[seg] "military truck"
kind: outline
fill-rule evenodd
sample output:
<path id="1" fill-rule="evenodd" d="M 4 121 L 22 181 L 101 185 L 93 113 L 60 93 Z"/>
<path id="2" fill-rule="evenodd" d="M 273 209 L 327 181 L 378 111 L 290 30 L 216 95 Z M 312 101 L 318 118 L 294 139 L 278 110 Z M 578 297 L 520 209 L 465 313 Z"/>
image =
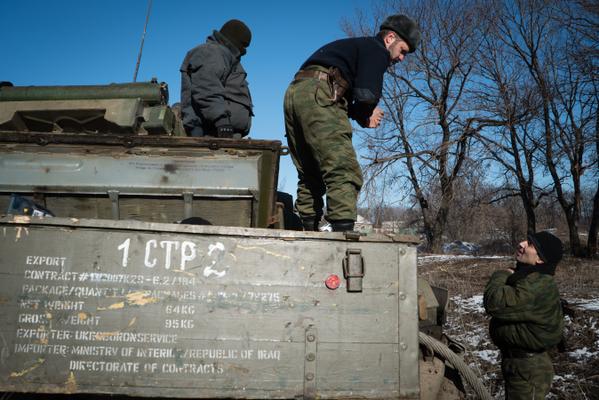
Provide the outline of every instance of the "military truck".
<path id="1" fill-rule="evenodd" d="M 287 153 L 280 141 L 186 138 L 176 114 L 168 105 L 168 86 L 155 80 L 148 82 L 98 86 L 16 87 L 5 84 L 0 88 L 0 215 L 0 305 L 2 349 L 0 356 L 0 391 L 16 398 L 45 398 L 48 394 L 180 398 L 349 398 L 456 399 L 464 396 L 459 371 L 481 396 L 489 399 L 460 359 L 460 347 L 441 333 L 448 293 L 416 277 L 416 237 L 396 235 L 291 231 L 293 219 L 288 197 L 277 195 L 279 157 Z"/>

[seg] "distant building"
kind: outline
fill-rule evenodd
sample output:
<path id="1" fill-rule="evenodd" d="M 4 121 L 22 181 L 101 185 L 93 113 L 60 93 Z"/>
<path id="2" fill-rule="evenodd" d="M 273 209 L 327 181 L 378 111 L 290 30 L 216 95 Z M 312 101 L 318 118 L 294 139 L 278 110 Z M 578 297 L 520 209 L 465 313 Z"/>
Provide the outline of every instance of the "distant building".
<path id="1" fill-rule="evenodd" d="M 380 227 L 374 228 L 374 231 L 377 232 L 387 234 L 419 235 L 419 227 L 407 226 L 407 223 L 403 220 L 388 220 L 382 222 Z"/>
<path id="2" fill-rule="evenodd" d="M 360 215 L 357 215 L 357 220 L 355 224 L 354 229 L 355 230 L 362 233 L 370 233 L 374 231 L 373 226 L 373 224 Z"/>

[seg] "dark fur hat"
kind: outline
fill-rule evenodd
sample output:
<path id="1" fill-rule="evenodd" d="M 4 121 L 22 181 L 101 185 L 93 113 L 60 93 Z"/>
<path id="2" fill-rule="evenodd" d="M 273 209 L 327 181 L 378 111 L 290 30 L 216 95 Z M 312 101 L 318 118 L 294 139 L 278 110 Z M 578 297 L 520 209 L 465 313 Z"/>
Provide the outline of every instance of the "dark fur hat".
<path id="1" fill-rule="evenodd" d="M 392 15 L 386 18 L 382 25 L 380 26 L 380 30 L 384 30 L 386 29 L 394 31 L 398 35 L 408 44 L 410 53 L 413 53 L 416 49 L 420 41 L 420 30 L 415 21 L 404 15 Z"/>

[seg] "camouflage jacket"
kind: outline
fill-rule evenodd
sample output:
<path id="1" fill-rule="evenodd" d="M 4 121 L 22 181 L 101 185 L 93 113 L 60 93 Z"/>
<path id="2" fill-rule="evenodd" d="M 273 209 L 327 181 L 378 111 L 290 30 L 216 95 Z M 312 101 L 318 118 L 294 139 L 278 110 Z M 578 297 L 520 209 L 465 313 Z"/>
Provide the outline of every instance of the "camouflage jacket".
<path id="1" fill-rule="evenodd" d="M 246 135 L 250 129 L 253 106 L 245 71 L 239 60 L 240 53 L 224 36 L 215 30 L 205 43 L 194 48 L 188 52 L 180 67 L 181 77 L 181 110 L 183 123 L 187 131 L 192 131 L 193 136 L 213 135 L 215 128 L 222 125 L 232 125 L 235 131 Z"/>
<path id="2" fill-rule="evenodd" d="M 564 325 L 563 316 L 558 289 L 552 275 L 534 272 L 519 280 L 512 286 L 505 284 L 510 275 L 509 271 L 497 271 L 492 276 L 485 289 L 484 298 L 484 308 L 491 317 L 490 334 L 493 341 L 500 349 L 515 348 L 531 352 L 543 351 L 558 344 L 561 339 Z"/>

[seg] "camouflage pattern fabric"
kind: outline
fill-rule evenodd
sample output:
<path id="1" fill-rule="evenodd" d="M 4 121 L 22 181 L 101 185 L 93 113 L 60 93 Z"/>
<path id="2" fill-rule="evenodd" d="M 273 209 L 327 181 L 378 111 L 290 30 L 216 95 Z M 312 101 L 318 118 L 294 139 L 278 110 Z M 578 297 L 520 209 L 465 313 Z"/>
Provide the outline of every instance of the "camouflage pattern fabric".
<path id="1" fill-rule="evenodd" d="M 554 375 L 554 371 L 550 357 L 546 351 L 527 358 L 504 358 L 502 361 L 502 371 L 505 382 L 506 399 L 511 400 L 543 400 L 549 392 Z"/>
<path id="2" fill-rule="evenodd" d="M 516 348 L 532 352 L 540 352 L 557 345 L 561 340 L 564 326 L 562 309 L 558 289 L 553 276 L 536 272 L 532 273 L 512 286 L 505 284 L 511 273 L 507 271 L 497 271 L 492 276 L 485 289 L 484 298 L 484 305 L 487 312 L 492 318 L 490 325 L 490 334 L 493 341 L 499 348 Z"/>
<path id="3" fill-rule="evenodd" d="M 563 316 L 558 289 L 553 276 L 534 272 L 519 280 L 512 286 L 506 284 L 510 271 L 496 271 L 486 285 L 483 301 L 487 313 L 492 316 L 489 331 L 493 342 L 506 353 L 515 351 L 537 353 L 524 357 L 503 357 L 502 368 L 506 391 L 506 399 L 544 399 L 550 388 L 554 373 L 550 357 L 546 351 L 560 342 L 564 327 Z"/>
<path id="4" fill-rule="evenodd" d="M 347 112 L 347 104 L 343 102 L 333 103 L 331 89 L 326 81 L 311 78 L 293 81 L 287 90 L 284 103 L 286 135 L 291 155 L 298 172 L 298 186 L 296 209 L 302 217 L 321 217 L 323 210 L 322 196 L 326 193 L 327 205 L 327 221 L 349 220 L 355 221 L 357 216 L 357 197 L 363 183 L 362 175 L 352 143 L 352 131 Z"/>

